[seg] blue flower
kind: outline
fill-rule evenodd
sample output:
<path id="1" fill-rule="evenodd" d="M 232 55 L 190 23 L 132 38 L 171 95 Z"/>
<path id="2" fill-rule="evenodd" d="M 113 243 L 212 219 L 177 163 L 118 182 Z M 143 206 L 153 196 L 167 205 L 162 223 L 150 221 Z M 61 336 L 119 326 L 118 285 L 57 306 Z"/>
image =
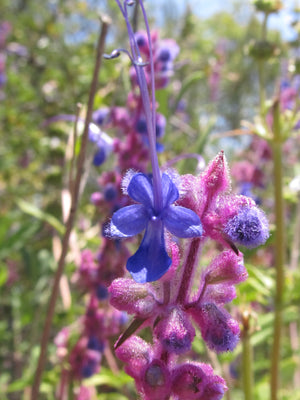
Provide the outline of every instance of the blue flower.
<path id="1" fill-rule="evenodd" d="M 127 260 L 127 268 L 137 283 L 142 283 L 155 281 L 165 274 L 171 265 L 172 261 L 166 252 L 164 234 L 164 227 L 173 235 L 182 238 L 190 238 L 202 235 L 202 226 L 199 217 L 191 210 L 184 207 L 171 205 L 179 198 L 178 189 L 167 174 L 162 174 L 162 205 L 161 210 L 156 211 L 154 205 L 153 184 L 151 178 L 146 175 L 141 173 L 137 173 L 131 179 L 127 188 L 128 195 L 139 204 L 131 205 L 120 209 L 113 214 L 112 220 L 110 226 L 110 236 L 122 238 L 131 237 L 141 232 L 145 229 L 145 233 L 142 241 L 136 253 Z"/>

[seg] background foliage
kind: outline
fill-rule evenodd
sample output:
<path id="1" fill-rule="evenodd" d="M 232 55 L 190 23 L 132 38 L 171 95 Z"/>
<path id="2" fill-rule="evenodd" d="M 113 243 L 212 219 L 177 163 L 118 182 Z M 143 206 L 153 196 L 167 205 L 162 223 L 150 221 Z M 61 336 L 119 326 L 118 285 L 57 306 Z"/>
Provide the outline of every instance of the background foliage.
<path id="1" fill-rule="evenodd" d="M 0 105 L 0 191 L 1 195 L 0 228 L 0 314 L 0 399 L 25 399 L 35 371 L 39 342 L 51 286 L 49 285 L 56 267 L 53 251 L 53 237 L 63 233 L 61 197 L 66 179 L 66 164 L 65 155 L 72 126 L 66 123 L 46 125 L 47 119 L 62 114 L 74 114 L 78 102 L 85 107 L 92 71 L 99 12 L 109 13 L 113 21 L 107 43 L 108 54 L 114 47 L 127 47 L 125 26 L 113 1 L 45 0 L 2 0 L 0 7 L 1 22 L 8 21 L 12 27 L 6 42 L 6 80 Z M 146 2 L 151 18 L 151 26 L 160 25 L 161 37 L 173 37 L 181 48 L 171 85 L 157 94 L 159 109 L 167 118 L 167 131 L 164 141 L 167 150 L 161 156 L 162 163 L 183 152 L 200 153 L 206 161 L 224 147 L 230 164 L 246 157 L 250 136 L 222 134 L 241 127 L 241 120 L 252 121 L 259 107 L 257 61 L 249 55 L 249 43 L 261 36 L 261 20 L 250 4 L 247 19 L 243 13 L 244 1 L 236 2 L 234 14 L 223 10 L 205 19 L 198 16 L 191 7 L 186 6 L 184 12 L 179 15 L 174 7 L 151 8 L 151 0 Z M 239 294 L 235 304 L 237 314 L 248 308 L 253 313 L 251 341 L 254 351 L 255 399 L 268 399 L 269 364 L 273 314 L 270 310 L 274 293 L 274 272 L 266 260 L 267 252 L 263 251 L 255 256 L 249 251 L 246 255 L 248 262 L 249 279 L 239 287 Z M 284 337 L 282 344 L 281 378 L 282 382 L 281 399 L 300 399 L 299 383 L 296 378 L 300 367 L 299 345 L 291 342 L 291 323 L 299 330 L 299 304 L 300 280 L 298 255 L 296 267 L 287 271 L 286 283 L 289 289 L 285 296 Z M 128 61 L 123 57 L 117 62 L 103 62 L 95 109 L 103 105 L 124 105 L 129 88 Z M 101 241 L 98 217 L 89 201 L 91 193 L 97 189 L 97 177 L 103 169 L 89 168 L 85 189 L 81 199 L 76 231 L 80 248 L 97 248 Z M 98 399 L 135 398 L 132 380 L 121 372 L 117 380 L 105 364 L 99 375 L 93 377 L 86 383 L 99 387 Z M 75 322 L 84 311 L 84 302 L 81 294 L 71 280 L 76 266 L 70 260 L 66 266 L 66 274 L 71 290 L 71 303 L 67 308 L 61 298 L 57 306 L 52 337 L 64 326 Z M 265 64 L 266 92 L 271 97 L 280 79 L 283 65 L 295 54 L 289 43 L 284 42 L 279 31 L 271 30 L 268 38 L 277 45 L 278 53 Z M 291 193 L 288 184 L 300 172 L 299 159 L 288 163 L 289 153 L 285 153 L 285 193 L 289 222 L 288 241 L 292 244 L 296 233 L 299 196 Z M 217 361 L 231 387 L 228 399 L 243 399 L 240 376 L 240 361 L 241 345 L 234 353 L 224 355 Z M 44 399 L 53 399 L 60 374 L 53 341 L 49 345 L 50 354 L 42 388 Z M 255 193 L 261 197 L 262 205 L 272 220 L 271 199 L 273 186 L 267 183 Z M 212 96 L 210 79 L 216 64 L 220 65 L 220 81 L 216 97 Z M 179 173 L 194 172 L 197 162 L 190 160 L 178 163 Z M 180 119 L 174 112 L 179 104 L 184 104 L 186 119 Z M 200 355 L 205 351 L 199 339 L 194 346 L 194 351 Z M 265 172 L 270 175 L 272 168 L 265 164 Z M 272 254 L 272 238 L 268 245 Z M 296 250 L 290 245 L 289 254 Z"/>

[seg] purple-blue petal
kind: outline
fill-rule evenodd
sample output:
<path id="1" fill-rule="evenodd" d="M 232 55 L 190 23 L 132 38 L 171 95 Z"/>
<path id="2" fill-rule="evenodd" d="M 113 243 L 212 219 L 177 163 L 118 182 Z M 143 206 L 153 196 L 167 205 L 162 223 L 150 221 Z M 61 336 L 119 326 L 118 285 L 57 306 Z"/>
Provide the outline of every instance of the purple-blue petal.
<path id="1" fill-rule="evenodd" d="M 170 267 L 172 262 L 166 251 L 165 246 L 163 223 L 160 219 L 155 221 L 150 221 L 147 226 L 145 234 L 140 246 L 136 253 L 127 260 L 127 268 L 136 282 L 141 283 L 156 281 L 166 273 Z"/>
<path id="2" fill-rule="evenodd" d="M 113 214 L 111 224 L 111 235 L 115 237 L 130 237 L 135 235 L 139 233 L 145 229 L 149 218 L 147 211 L 143 205 L 137 204 L 127 206 L 120 209 Z"/>
<path id="3" fill-rule="evenodd" d="M 176 186 L 171 179 L 167 174 L 162 174 L 162 180 L 163 208 L 167 207 L 173 203 L 179 198 L 179 194 L 178 190 Z"/>
<path id="4" fill-rule="evenodd" d="M 166 228 L 169 232 L 178 237 L 183 238 L 189 238 L 194 237 L 201 236 L 203 231 L 202 226 L 200 219 L 196 213 L 191 210 L 184 207 L 178 206 L 171 206 L 164 210 L 163 216 L 163 220 Z"/>
<path id="5" fill-rule="evenodd" d="M 127 189 L 128 194 L 131 198 L 137 202 L 142 204 L 149 209 L 149 208 L 153 208 L 153 187 L 151 179 L 146 175 L 142 173 L 137 173 L 131 179 Z"/>

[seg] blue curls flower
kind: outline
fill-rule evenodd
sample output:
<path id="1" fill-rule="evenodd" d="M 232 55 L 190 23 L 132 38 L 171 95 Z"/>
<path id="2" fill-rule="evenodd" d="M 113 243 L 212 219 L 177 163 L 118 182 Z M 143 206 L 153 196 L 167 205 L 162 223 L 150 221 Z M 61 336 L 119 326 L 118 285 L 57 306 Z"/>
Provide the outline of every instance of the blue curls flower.
<path id="1" fill-rule="evenodd" d="M 121 238 L 131 237 L 141 232 L 145 229 L 145 233 L 142 241 L 136 253 L 128 259 L 126 267 L 133 277 L 136 282 L 143 283 L 157 280 L 166 273 L 171 265 L 172 261 L 168 255 L 165 247 L 164 228 L 174 235 L 181 238 L 190 238 L 202 235 L 202 226 L 199 217 L 191 210 L 184 207 L 172 205 L 179 197 L 178 189 L 171 179 L 166 173 L 162 174 L 162 206 L 157 210 L 154 205 L 153 181 L 150 177 L 142 173 L 137 173 L 131 179 L 127 188 L 127 194 L 139 204 L 130 205 L 120 209 L 113 214 L 112 220 L 110 226 L 110 236 Z"/>

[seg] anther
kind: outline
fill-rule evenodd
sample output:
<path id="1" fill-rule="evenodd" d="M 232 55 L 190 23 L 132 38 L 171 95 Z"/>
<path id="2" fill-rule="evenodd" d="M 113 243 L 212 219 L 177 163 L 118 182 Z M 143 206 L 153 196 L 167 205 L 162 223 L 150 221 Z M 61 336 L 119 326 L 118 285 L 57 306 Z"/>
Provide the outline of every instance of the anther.
<path id="1" fill-rule="evenodd" d="M 110 53 L 112 54 L 103 54 L 103 57 L 106 59 L 114 59 L 120 56 L 120 51 L 118 50 L 114 50 Z"/>

